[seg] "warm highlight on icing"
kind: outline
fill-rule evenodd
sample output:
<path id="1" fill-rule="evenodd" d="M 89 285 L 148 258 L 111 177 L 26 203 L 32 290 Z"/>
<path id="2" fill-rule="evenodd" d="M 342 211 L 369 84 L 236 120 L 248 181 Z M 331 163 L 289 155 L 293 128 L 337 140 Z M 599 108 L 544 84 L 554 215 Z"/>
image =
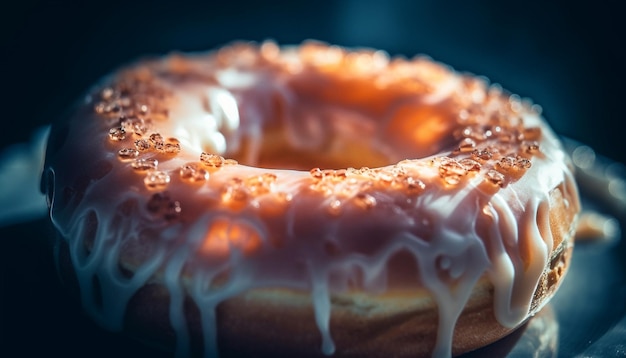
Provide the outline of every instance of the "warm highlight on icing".
<path id="1" fill-rule="evenodd" d="M 201 311 L 206 357 L 218 356 L 215 308 L 223 301 L 255 288 L 286 288 L 310 294 L 324 354 L 332 354 L 336 349 L 329 323 L 332 315 L 331 295 L 352 290 L 376 294 L 424 288 L 431 293 L 439 307 L 438 339 L 432 356 L 450 356 L 454 325 L 478 279 L 487 276 L 494 286 L 496 319 L 505 327 L 517 327 L 528 315 L 534 292 L 554 246 L 547 210 L 555 191 L 568 206 L 579 207 L 576 185 L 557 139 L 541 118 L 536 107 L 476 77 L 460 75 L 426 58 L 390 59 L 382 52 L 354 51 L 312 43 L 284 50 L 269 42 L 260 46 L 239 44 L 205 55 L 148 60 L 123 70 L 92 91 L 68 121 L 52 130 L 44 177 L 53 224 L 68 242 L 85 309 L 104 327 L 121 331 L 127 303 L 140 287 L 154 280 L 161 282 L 170 294 L 170 322 L 176 334 L 177 355 L 187 355 L 190 343 L 183 308 L 184 296 L 190 296 Z M 406 269 L 389 264 L 398 253 L 409 253 L 416 263 Z"/>

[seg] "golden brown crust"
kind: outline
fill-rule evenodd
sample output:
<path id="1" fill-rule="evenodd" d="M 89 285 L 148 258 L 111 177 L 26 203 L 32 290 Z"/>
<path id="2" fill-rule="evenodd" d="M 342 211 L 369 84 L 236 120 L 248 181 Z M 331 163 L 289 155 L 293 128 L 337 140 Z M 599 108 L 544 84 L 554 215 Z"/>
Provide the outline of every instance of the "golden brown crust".
<path id="1" fill-rule="evenodd" d="M 437 337 L 437 305 L 431 295 L 422 288 L 413 291 L 391 292 L 376 296 L 357 292 L 333 295 L 330 327 L 337 349 L 334 357 L 429 357 Z M 326 357 L 320 350 L 321 338 L 315 320 L 310 293 L 278 289 L 255 289 L 222 302 L 217 308 L 218 340 L 221 357 L 273 357 L 277 356 Z M 128 304 L 124 327 L 127 334 L 147 343 L 165 350 L 174 350 L 176 339 L 169 318 L 169 292 L 161 282 L 152 282 L 138 290 Z M 453 356 L 465 353 L 492 343 L 511 333 L 515 329 L 502 326 L 494 315 L 494 288 L 484 276 L 474 287 L 470 298 L 456 324 L 452 348 Z M 573 223 L 577 212 L 575 207 L 563 201 L 559 188 L 551 192 L 550 222 L 555 243 L 559 243 L 552 252 L 535 292 L 527 319 L 531 317 L 547 303 L 557 290 L 569 266 L 573 244 Z M 202 330 L 199 311 L 191 297 L 185 299 L 185 316 L 195 355 L 202 355 Z M 61 274 L 72 283 L 75 279 L 66 244 L 62 241 Z"/>
<path id="2" fill-rule="evenodd" d="M 389 294 L 376 298 L 366 298 L 361 295 L 343 295 L 333 297 L 331 328 L 337 347 L 336 357 L 428 357 L 436 339 L 437 312 L 435 303 L 427 292 L 421 291 L 414 296 L 405 293 L 400 296 Z M 315 321 L 309 294 L 280 290 L 258 290 L 227 300 L 218 306 L 218 340 L 222 357 L 271 357 L 280 356 L 325 357 L 320 350 L 321 340 Z M 165 287 L 156 282 L 142 287 L 129 302 L 125 323 L 126 334 L 164 350 L 173 350 L 175 343 L 175 334 L 169 323 L 169 293 Z M 452 350 L 455 356 L 490 344 L 511 333 L 514 329 L 504 327 L 496 320 L 493 309 L 493 286 L 484 278 L 474 289 L 471 297 L 456 325 Z M 572 246 L 567 242 L 561 245 L 545 271 L 533 299 L 533 314 L 549 300 L 559 286 L 570 261 Z M 192 351 L 199 355 L 202 350 L 202 335 L 199 312 L 192 299 L 186 299 L 185 312 L 192 339 Z M 66 261 L 62 271 L 65 278 L 72 277 L 71 266 Z"/>

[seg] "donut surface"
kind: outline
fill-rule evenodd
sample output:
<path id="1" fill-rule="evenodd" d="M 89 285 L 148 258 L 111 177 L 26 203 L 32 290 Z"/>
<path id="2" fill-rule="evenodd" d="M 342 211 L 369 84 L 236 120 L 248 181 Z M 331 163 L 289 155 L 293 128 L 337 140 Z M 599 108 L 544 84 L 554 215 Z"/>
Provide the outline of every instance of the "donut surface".
<path id="1" fill-rule="evenodd" d="M 98 323 L 175 351 L 178 355 L 231 356 L 441 356 L 455 355 L 489 344 L 512 331 L 540 309 L 555 292 L 568 266 L 575 223 L 581 205 L 566 154 L 535 106 L 477 77 L 459 74 L 427 58 L 391 59 L 382 51 L 352 51 L 313 42 L 283 49 L 268 41 L 260 45 L 237 43 L 207 54 L 181 55 L 142 60 L 118 71 L 91 90 L 70 116 L 52 126 L 41 189 L 47 194 L 52 222 L 59 234 L 59 260 L 62 272 L 77 283 L 84 308 Z"/>

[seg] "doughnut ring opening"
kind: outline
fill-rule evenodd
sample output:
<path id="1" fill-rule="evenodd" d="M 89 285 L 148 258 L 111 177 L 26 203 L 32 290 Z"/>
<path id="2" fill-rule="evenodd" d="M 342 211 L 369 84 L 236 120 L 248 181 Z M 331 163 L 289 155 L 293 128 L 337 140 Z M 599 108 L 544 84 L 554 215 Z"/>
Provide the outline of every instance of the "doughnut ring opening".
<path id="1" fill-rule="evenodd" d="M 569 264 L 580 203 L 569 160 L 558 140 L 542 118 L 539 107 L 478 77 L 460 74 L 423 56 L 412 59 L 392 58 L 382 51 L 344 49 L 315 42 L 285 48 L 268 41 L 262 44 L 236 43 L 207 54 L 173 54 L 163 58 L 145 59 L 121 69 L 90 90 L 70 115 L 52 126 L 41 185 L 58 235 L 58 263 L 63 277 L 78 287 L 84 310 L 101 325 L 176 352 L 177 356 L 337 356 L 382 357 L 451 356 L 482 347 L 510 333 L 545 305 L 560 284 Z"/>

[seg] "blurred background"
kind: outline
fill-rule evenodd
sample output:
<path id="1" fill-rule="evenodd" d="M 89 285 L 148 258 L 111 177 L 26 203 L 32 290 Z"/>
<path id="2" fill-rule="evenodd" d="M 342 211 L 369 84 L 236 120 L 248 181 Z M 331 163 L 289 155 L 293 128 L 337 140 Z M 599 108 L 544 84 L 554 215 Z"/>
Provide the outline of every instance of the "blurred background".
<path id="1" fill-rule="evenodd" d="M 330 1 L 281 1 L 265 2 L 248 0 L 187 2 L 183 1 L 102 1 L 79 4 L 72 2 L 24 0 L 3 9 L 0 33 L 3 69 L 3 122 L 6 130 L 0 131 L 0 145 L 27 139 L 32 128 L 51 122 L 97 80 L 117 67 L 146 54 L 163 54 L 174 50 L 189 51 L 204 51 L 238 40 L 275 40 L 282 44 L 297 44 L 306 39 L 315 39 L 346 46 L 382 49 L 393 55 L 413 56 L 417 54 L 426 54 L 461 71 L 483 75 L 514 93 L 530 98 L 543 107 L 545 115 L 557 132 L 589 144 L 599 152 L 624 162 L 626 151 L 618 149 L 624 140 L 622 132 L 626 55 L 625 30 L 618 7 L 609 3 L 480 0 L 476 1 L 378 1 L 356 0 Z"/>
<path id="2" fill-rule="evenodd" d="M 309 38 L 350 47 L 371 47 L 407 57 L 425 54 L 460 71 L 483 75 L 512 92 L 531 99 L 543 107 L 545 116 L 556 132 L 591 145 L 598 153 L 626 163 L 624 124 L 626 47 L 623 15 L 617 3 L 520 1 L 510 2 L 499 0 L 461 1 L 281 1 L 265 2 L 248 0 L 232 1 L 107 1 L 85 2 L 21 0 L 4 6 L 0 14 L 0 55 L 2 67 L 2 129 L 0 133 L 0 151 L 12 144 L 29 140 L 33 130 L 56 119 L 93 84 L 112 70 L 141 56 L 178 51 L 206 51 L 236 40 L 275 40 L 281 44 L 297 44 Z M 76 302 L 66 299 L 55 280 L 50 251 L 42 247 L 47 230 L 43 220 L 0 228 L 0 266 L 2 277 L 0 292 L 0 347 L 23 349 L 22 357 L 50 351 L 79 356 L 82 352 L 70 347 L 76 334 L 85 346 L 107 335 L 95 329 L 79 314 L 69 315 Z M 99 357 L 114 354 L 118 349 L 99 345 Z M 39 337 L 35 345 L 31 337 Z"/>

